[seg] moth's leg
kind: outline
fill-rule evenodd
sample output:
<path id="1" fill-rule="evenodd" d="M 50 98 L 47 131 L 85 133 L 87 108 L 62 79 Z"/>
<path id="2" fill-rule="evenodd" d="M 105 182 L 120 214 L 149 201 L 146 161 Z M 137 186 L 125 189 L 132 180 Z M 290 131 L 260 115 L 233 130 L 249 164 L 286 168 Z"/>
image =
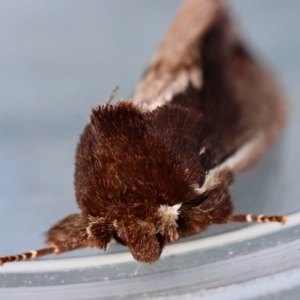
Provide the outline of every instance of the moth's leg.
<path id="1" fill-rule="evenodd" d="M 51 228 L 47 233 L 46 242 L 50 247 L 37 250 L 33 250 L 28 252 L 16 255 L 3 257 L 0 258 L 0 265 L 3 265 L 4 263 L 16 261 L 34 259 L 43 256 L 51 254 L 60 254 L 60 253 L 86 247 L 92 245 L 88 238 L 87 231 L 86 233 L 87 222 L 85 218 L 83 218 L 81 214 L 72 214 L 60 221 Z"/>
<path id="2" fill-rule="evenodd" d="M 55 253 L 59 254 L 63 252 L 67 252 L 73 250 L 87 247 L 92 245 L 87 232 L 88 222 L 85 217 L 80 214 L 72 214 L 57 223 L 51 228 L 49 230 L 46 235 L 46 241 L 47 245 L 55 248 Z"/>
<path id="3" fill-rule="evenodd" d="M 198 233 L 204 230 L 208 226 L 212 224 L 222 224 L 227 223 L 228 216 L 232 215 L 233 211 L 233 206 L 228 190 L 227 186 L 223 186 L 219 185 L 213 189 L 206 192 L 206 194 L 202 194 L 190 201 L 183 203 L 180 209 L 180 213 L 177 220 L 178 226 L 178 232 L 180 237 L 186 237 L 192 234 Z"/>
<path id="4" fill-rule="evenodd" d="M 239 215 L 231 215 L 227 218 L 227 222 L 254 222 L 259 223 L 274 222 L 278 222 L 282 224 L 283 226 L 287 221 L 287 216 L 283 215 L 280 216 L 274 215 L 271 216 L 261 215 L 241 214 Z"/>

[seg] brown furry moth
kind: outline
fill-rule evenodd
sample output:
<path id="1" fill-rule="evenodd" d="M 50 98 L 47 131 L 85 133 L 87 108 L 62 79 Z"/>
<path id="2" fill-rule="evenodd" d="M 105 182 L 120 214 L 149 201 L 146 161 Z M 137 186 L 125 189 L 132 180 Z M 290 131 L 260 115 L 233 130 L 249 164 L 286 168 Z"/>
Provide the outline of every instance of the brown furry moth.
<path id="1" fill-rule="evenodd" d="M 53 253 L 57 254 L 89 246 L 105 250 L 113 239 L 127 246 L 135 259 L 142 262 L 153 263 L 159 258 L 164 246 L 180 238 L 201 232 L 209 225 L 233 222 L 286 222 L 286 216 L 234 215 L 228 188 L 236 174 L 246 170 L 253 165 L 277 136 L 284 123 L 286 111 L 283 98 L 270 77 L 259 64 L 255 62 L 241 43 L 224 11 L 223 3 L 218 0 L 186 0 L 145 72 L 132 100 L 120 101 L 113 105 L 108 102 L 93 109 L 89 123 L 81 136 L 76 155 L 75 183 L 76 197 L 81 213 L 71 214 L 53 226 L 47 233 L 46 241 L 48 248 L 0 258 L 0 264 L 13 261 L 30 259 Z"/>

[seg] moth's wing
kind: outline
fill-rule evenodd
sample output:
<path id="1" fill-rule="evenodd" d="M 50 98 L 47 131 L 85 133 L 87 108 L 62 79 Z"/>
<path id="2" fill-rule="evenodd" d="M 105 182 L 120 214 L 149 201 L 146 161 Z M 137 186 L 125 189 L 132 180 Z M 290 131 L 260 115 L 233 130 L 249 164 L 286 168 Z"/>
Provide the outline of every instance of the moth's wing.
<path id="1" fill-rule="evenodd" d="M 170 102 L 175 95 L 184 91 L 188 86 L 190 81 L 195 87 L 200 88 L 202 84 L 201 58 L 198 49 L 198 43 L 221 12 L 223 6 L 220 0 L 189 0 L 183 2 L 181 7 L 167 33 L 145 71 L 141 81 L 136 88 L 133 100 L 136 103 L 145 103 L 151 105 L 152 108 Z"/>
<path id="2" fill-rule="evenodd" d="M 218 174 L 217 170 L 225 170 L 235 174 L 245 170 L 253 165 L 276 138 L 284 124 L 287 109 L 284 99 L 277 85 L 263 67 L 253 59 L 241 42 L 225 11 L 224 5 L 219 0 L 186 0 L 145 72 L 140 83 L 137 87 L 133 99 L 134 103 L 146 103 L 153 109 L 166 103 L 177 104 L 201 111 L 207 129 L 203 134 L 203 141 L 200 149 L 205 149 L 205 154 L 212 157 L 208 164 L 212 174 Z"/>

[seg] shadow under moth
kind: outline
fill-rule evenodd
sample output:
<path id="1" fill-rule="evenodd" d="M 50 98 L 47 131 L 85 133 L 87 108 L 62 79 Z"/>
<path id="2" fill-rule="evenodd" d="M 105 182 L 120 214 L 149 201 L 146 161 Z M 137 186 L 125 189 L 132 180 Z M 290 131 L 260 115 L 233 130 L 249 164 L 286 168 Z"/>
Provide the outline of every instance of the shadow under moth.
<path id="1" fill-rule="evenodd" d="M 47 248 L 32 251 L 18 255 L 0 258 L 0 264 L 14 261 L 30 259 L 53 253 L 57 254 L 85 247 L 94 247 L 104 250 L 114 240 L 128 247 L 134 258 L 141 262 L 152 263 L 158 260 L 165 245 L 174 242 L 180 238 L 199 233 L 211 224 L 221 224 L 231 222 L 286 222 L 287 216 L 235 215 L 228 188 L 236 174 L 245 171 L 257 162 L 266 149 L 274 142 L 283 126 L 286 115 L 286 103 L 276 85 L 265 70 L 255 61 L 244 47 L 226 13 L 223 2 L 218 0 L 185 0 L 168 32 L 152 59 L 134 93 L 133 98 L 127 101 L 120 100 L 113 105 L 108 101 L 92 110 L 90 121 L 82 133 L 77 149 L 75 165 L 75 185 L 76 199 L 81 212 L 69 215 L 49 229 L 46 238 Z"/>

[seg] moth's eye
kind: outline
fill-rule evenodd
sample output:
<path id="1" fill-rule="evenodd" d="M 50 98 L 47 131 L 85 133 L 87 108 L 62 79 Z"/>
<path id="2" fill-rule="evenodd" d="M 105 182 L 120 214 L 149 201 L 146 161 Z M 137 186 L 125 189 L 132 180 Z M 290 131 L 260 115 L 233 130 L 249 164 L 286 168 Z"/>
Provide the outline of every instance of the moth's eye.
<path id="1" fill-rule="evenodd" d="M 182 207 L 196 207 L 201 205 L 208 197 L 208 195 L 200 195 L 196 197 L 195 198 L 185 202 L 182 205 Z"/>
<path id="2" fill-rule="evenodd" d="M 116 232 L 114 230 L 113 234 L 113 238 L 119 243 L 125 246 L 127 246 L 124 240 L 120 238 Z"/>
<path id="3" fill-rule="evenodd" d="M 160 255 L 162 251 L 165 244 L 165 240 L 164 236 L 160 233 L 158 233 L 157 232 L 156 237 L 159 243 L 160 247 L 160 251 L 159 255 Z"/>

